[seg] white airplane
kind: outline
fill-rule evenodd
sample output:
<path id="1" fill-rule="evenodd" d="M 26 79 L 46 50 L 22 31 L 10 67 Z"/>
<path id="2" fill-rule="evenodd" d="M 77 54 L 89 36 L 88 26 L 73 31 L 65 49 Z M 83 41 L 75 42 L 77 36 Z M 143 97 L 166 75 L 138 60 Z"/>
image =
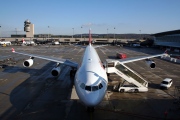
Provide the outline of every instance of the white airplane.
<path id="1" fill-rule="evenodd" d="M 28 40 L 30 41 L 25 41 L 23 37 L 22 41 L 22 45 L 35 45 L 34 41 Z"/>
<path id="2" fill-rule="evenodd" d="M 18 54 L 30 56 L 30 59 L 25 60 L 23 64 L 24 67 L 31 67 L 33 64 L 33 60 L 34 58 L 38 58 L 55 62 L 57 63 L 57 66 L 52 69 L 51 73 L 53 76 L 57 76 L 60 74 L 61 70 L 61 64 L 67 65 L 72 67 L 72 69 L 70 73 L 71 76 L 75 75 L 74 82 L 76 91 L 79 98 L 84 104 L 88 109 L 88 111 L 93 111 L 95 106 L 96 106 L 101 102 L 104 97 L 105 96 L 108 84 L 108 80 L 105 68 L 104 68 L 100 59 L 95 49 L 97 47 L 93 47 L 93 45 L 91 45 L 91 34 L 89 29 L 89 44 L 86 48 L 83 57 L 82 62 L 78 67 L 78 64 L 72 61 L 64 59 L 51 58 L 49 57 L 36 55 L 23 53 L 21 52 L 16 52 L 12 47 L 12 52 Z M 123 59 L 119 61 L 122 64 L 132 62 L 140 60 L 147 59 L 147 63 L 151 68 L 155 68 L 155 64 L 153 61 L 149 60 L 149 58 L 161 56 L 165 54 L 166 53 L 155 55 L 154 55 L 143 57 Z"/>

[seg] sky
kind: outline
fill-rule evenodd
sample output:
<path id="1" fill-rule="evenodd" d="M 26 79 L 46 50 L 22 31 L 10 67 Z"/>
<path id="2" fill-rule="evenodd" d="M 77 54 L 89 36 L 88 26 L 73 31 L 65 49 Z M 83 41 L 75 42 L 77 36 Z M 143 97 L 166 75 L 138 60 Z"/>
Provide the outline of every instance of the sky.
<path id="1" fill-rule="evenodd" d="M 28 19 L 34 26 L 35 34 L 46 34 L 63 35 L 67 35 L 78 34 L 88 33 L 88 29 L 91 27 L 92 33 L 101 34 L 111 33 L 122 34 L 131 33 L 140 34 L 152 34 L 165 31 L 176 30 L 180 28 L 180 0 L 27 0 L 0 0 L 0 36 L 6 37 L 16 33 L 15 31 L 17 30 L 17 34 L 25 34 L 24 29 L 24 21 Z"/>

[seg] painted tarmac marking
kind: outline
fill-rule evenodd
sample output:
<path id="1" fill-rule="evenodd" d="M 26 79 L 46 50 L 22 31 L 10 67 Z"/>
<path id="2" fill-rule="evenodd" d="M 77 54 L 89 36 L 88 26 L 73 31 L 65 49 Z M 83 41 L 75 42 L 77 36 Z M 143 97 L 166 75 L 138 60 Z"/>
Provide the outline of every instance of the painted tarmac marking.
<path id="1" fill-rule="evenodd" d="M 101 51 L 105 56 L 106 54 L 103 50 L 99 48 L 100 52 Z"/>

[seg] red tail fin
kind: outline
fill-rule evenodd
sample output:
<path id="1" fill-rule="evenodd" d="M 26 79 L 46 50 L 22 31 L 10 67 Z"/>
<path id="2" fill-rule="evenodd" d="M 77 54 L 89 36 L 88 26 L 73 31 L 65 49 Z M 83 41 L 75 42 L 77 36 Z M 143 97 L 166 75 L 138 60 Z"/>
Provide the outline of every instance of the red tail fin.
<path id="1" fill-rule="evenodd" d="M 164 53 L 168 54 L 168 50 L 166 49 Z"/>
<path id="2" fill-rule="evenodd" d="M 91 44 L 92 40 L 91 33 L 91 29 L 89 29 L 89 44 Z"/>
<path id="3" fill-rule="evenodd" d="M 15 52 L 14 48 L 12 48 L 12 52 Z"/>
<path id="4" fill-rule="evenodd" d="M 25 43 L 24 38 L 22 40 L 23 43 Z"/>

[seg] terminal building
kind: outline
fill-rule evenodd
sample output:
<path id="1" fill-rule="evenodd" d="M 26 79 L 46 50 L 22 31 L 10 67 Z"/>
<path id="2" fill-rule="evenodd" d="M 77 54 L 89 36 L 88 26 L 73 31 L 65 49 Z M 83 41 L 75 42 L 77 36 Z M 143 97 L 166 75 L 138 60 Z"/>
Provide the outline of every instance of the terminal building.
<path id="1" fill-rule="evenodd" d="M 159 33 L 153 34 L 154 38 L 154 45 L 162 48 L 167 48 L 172 51 L 179 52 L 180 52 L 180 30 L 175 30 L 171 31 L 168 31 Z"/>
<path id="2" fill-rule="evenodd" d="M 10 38 L 3 38 L 0 40 L 13 41 L 20 41 L 23 39 L 28 40 L 39 41 L 37 40 L 46 41 L 58 41 L 62 43 L 88 43 L 88 40 L 89 34 L 84 34 L 66 35 L 61 35 L 43 34 L 34 34 L 34 24 L 33 24 L 28 20 L 27 19 L 24 23 L 24 32 L 25 30 L 26 34 L 13 35 L 12 34 Z M 179 52 L 180 52 L 180 30 L 172 30 L 174 31 L 169 31 L 153 34 L 154 35 L 144 34 L 143 36 L 148 38 L 150 36 L 150 39 L 152 39 L 152 35 L 154 38 L 154 45 L 163 49 L 168 49 L 172 51 Z M 116 44 L 122 44 L 132 42 L 138 42 L 134 40 L 142 39 L 139 36 L 139 34 L 117 34 L 113 33 L 115 34 L 92 34 L 94 44 Z M 150 41 L 152 41 L 152 46 L 153 44 L 153 40 Z M 145 40 L 144 44 L 146 42 Z"/>

